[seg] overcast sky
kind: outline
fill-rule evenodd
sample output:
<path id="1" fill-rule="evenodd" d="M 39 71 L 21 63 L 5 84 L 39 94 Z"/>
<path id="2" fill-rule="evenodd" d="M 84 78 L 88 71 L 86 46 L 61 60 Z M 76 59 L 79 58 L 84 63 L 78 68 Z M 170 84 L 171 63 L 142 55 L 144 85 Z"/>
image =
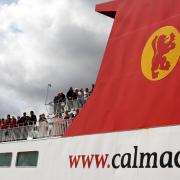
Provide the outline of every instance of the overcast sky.
<path id="1" fill-rule="evenodd" d="M 66 92 L 70 86 L 77 87 L 90 87 L 93 82 L 95 82 L 97 74 L 102 58 L 111 27 L 112 23 L 112 19 L 99 14 L 94 11 L 95 4 L 104 1 L 96 0 L 11 0 L 0 0 L 0 87 L 0 118 L 10 114 L 15 116 L 20 115 L 25 111 L 34 110 L 37 115 L 41 113 L 46 112 L 44 104 L 46 93 L 47 84 L 51 83 L 53 87 L 49 90 L 49 102 L 58 91 Z"/>

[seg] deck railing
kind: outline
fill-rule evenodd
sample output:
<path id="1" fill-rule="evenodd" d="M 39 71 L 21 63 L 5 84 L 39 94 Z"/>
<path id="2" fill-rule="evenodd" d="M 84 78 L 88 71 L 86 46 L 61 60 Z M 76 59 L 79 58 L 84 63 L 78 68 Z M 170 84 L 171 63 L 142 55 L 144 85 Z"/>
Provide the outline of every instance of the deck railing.
<path id="1" fill-rule="evenodd" d="M 17 141 L 22 140 L 26 140 L 51 137 L 59 136 L 63 136 L 67 129 L 70 125 L 72 123 L 73 119 L 61 120 L 62 119 L 57 119 L 51 122 L 47 122 L 45 121 L 38 124 L 40 125 L 21 125 L 17 127 L 2 129 L 0 129 L 0 142 Z"/>
<path id="2" fill-rule="evenodd" d="M 66 111 L 71 111 L 73 109 L 81 109 L 85 103 L 87 99 L 76 99 L 74 100 L 66 100 L 65 102 L 61 102 L 53 103 L 55 102 L 50 102 L 47 104 L 45 105 L 49 108 L 47 109 L 49 114 L 55 114 L 62 113 Z"/>

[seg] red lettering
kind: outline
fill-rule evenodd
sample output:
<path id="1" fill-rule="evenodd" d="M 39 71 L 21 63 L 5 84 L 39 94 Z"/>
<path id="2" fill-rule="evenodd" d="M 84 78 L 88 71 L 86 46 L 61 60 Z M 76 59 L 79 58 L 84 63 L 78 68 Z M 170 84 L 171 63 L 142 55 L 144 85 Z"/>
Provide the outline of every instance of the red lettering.
<path id="1" fill-rule="evenodd" d="M 81 156 L 79 155 L 77 156 L 69 156 L 70 167 L 71 169 L 74 165 L 76 169 L 77 167 Z"/>
<path id="2" fill-rule="evenodd" d="M 82 158 L 83 168 L 85 168 L 87 164 L 88 168 L 90 168 L 91 167 L 92 161 L 94 157 L 94 155 L 89 156 L 88 154 L 88 156 L 84 155 L 82 155 Z"/>
<path id="3" fill-rule="evenodd" d="M 103 169 L 104 168 L 105 168 L 106 163 L 109 156 L 109 154 L 101 155 L 96 154 L 95 157 L 96 162 L 96 166 L 98 169 L 101 163 Z"/>

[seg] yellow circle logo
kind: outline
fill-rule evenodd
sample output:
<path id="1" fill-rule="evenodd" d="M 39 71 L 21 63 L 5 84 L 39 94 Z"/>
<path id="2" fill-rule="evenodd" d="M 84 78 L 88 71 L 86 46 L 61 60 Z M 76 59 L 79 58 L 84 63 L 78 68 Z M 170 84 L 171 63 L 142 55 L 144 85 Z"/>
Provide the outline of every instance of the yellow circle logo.
<path id="1" fill-rule="evenodd" d="M 180 59 L 180 34 L 178 30 L 175 27 L 171 26 L 167 26 L 157 30 L 157 31 L 153 33 L 147 42 L 144 48 L 142 56 L 141 65 L 142 71 L 145 77 L 150 80 L 155 81 L 160 80 L 164 78 L 170 74 Z"/>

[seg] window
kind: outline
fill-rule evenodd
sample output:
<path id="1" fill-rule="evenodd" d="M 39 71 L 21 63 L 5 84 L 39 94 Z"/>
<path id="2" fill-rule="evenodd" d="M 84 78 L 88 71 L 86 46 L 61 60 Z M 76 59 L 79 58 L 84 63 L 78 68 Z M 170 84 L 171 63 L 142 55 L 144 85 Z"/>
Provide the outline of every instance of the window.
<path id="1" fill-rule="evenodd" d="M 0 153 L 0 167 L 10 167 L 11 165 L 12 157 L 12 153 Z"/>
<path id="2" fill-rule="evenodd" d="M 32 151 L 28 152 L 18 152 L 16 162 L 16 166 L 21 167 L 36 167 L 38 162 L 38 155 L 39 155 L 38 151 Z"/>

